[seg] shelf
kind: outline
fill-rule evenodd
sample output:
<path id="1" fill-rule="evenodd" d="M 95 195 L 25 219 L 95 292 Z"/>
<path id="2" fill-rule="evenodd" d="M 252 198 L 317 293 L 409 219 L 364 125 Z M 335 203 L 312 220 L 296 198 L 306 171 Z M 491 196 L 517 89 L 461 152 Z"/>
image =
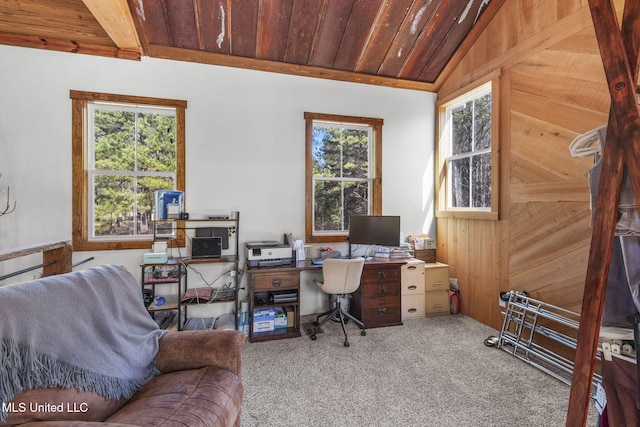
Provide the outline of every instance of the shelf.
<path id="1" fill-rule="evenodd" d="M 275 329 L 273 331 L 257 332 L 253 332 L 251 339 L 252 342 L 266 341 L 270 340 L 290 338 L 299 337 L 301 336 L 300 330 L 296 328 L 292 327 L 283 328 Z"/>
<path id="2" fill-rule="evenodd" d="M 146 309 L 151 312 L 159 311 L 178 310 L 178 295 L 170 295 L 168 296 L 163 296 L 165 299 L 165 303 L 159 306 L 154 302 L 150 304 Z"/>
<path id="3" fill-rule="evenodd" d="M 230 313 L 234 318 L 234 327 L 237 323 L 238 301 L 238 274 L 231 274 L 231 292 L 225 293 L 222 299 L 210 299 L 209 295 L 224 288 L 212 288 L 212 292 L 207 292 L 205 301 L 188 300 L 183 301 L 183 295 L 187 294 L 190 289 L 188 285 L 188 274 L 190 265 L 209 264 L 230 264 L 229 270 L 225 274 L 237 272 L 240 260 L 239 245 L 239 212 L 232 212 L 230 218 L 220 219 L 169 219 L 152 221 L 154 241 L 170 240 L 169 231 L 173 234 L 178 230 L 195 230 L 205 228 L 223 228 L 227 228 L 229 235 L 229 244 L 227 248 L 226 240 L 220 256 L 199 258 L 185 257 L 173 257 L 168 259 L 166 263 L 150 264 L 142 264 L 142 285 L 143 295 L 151 290 L 151 295 L 155 300 L 146 308 L 154 318 L 162 316 L 171 310 L 176 311 L 177 330 L 194 327 L 187 323 L 189 319 L 188 308 L 192 307 L 224 303 L 234 303 L 237 307 Z M 163 295 L 167 301 L 161 306 L 155 305 L 156 285 L 173 285 L 174 294 L 169 296 Z M 158 234 L 161 229 L 166 229 L 167 233 Z M 164 292 L 166 288 L 158 288 Z"/>

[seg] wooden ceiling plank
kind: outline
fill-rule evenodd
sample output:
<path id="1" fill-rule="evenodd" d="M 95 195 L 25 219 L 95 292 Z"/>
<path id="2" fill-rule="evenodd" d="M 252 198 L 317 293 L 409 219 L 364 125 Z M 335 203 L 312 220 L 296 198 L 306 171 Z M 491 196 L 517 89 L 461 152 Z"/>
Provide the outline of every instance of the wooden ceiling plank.
<path id="1" fill-rule="evenodd" d="M 465 10 L 464 15 L 458 19 L 452 29 L 447 35 L 441 44 L 427 61 L 425 61 L 423 69 L 418 79 L 425 81 L 434 82 L 451 59 L 459 50 L 459 48 L 475 26 L 480 25 L 482 31 L 486 26 L 489 21 L 480 19 L 486 15 L 493 16 L 492 12 L 484 2 L 469 4 L 469 8 Z M 492 0 L 489 5 L 494 2 Z"/>
<path id="2" fill-rule="evenodd" d="M 381 8 L 377 18 L 371 31 L 366 45 L 356 67 L 356 71 L 372 74 L 377 73 L 399 30 L 401 25 L 410 9 L 413 0 L 386 0 Z"/>
<path id="3" fill-rule="evenodd" d="M 165 15 L 165 19 L 167 23 L 168 31 L 171 37 L 172 46 L 181 48 L 198 50 L 200 47 L 198 37 L 197 28 L 198 28 L 193 0 L 163 0 Z"/>
<path id="4" fill-rule="evenodd" d="M 311 53 L 308 63 L 308 65 L 327 68 L 331 68 L 334 62 L 342 37 L 347 25 L 349 16 L 355 0 L 325 0 L 320 18 L 318 29 L 315 36 Z"/>
<path id="5" fill-rule="evenodd" d="M 456 41 L 454 36 L 450 36 L 457 26 L 461 26 L 471 22 L 467 6 L 473 6 L 474 2 L 469 3 L 459 2 L 442 2 L 439 7 L 433 18 L 425 28 L 418 39 L 411 53 L 407 58 L 401 70 L 398 75 L 402 78 L 418 79 L 425 66 L 432 58 L 438 49 L 443 49 L 445 44 L 449 43 L 448 38 L 455 44 Z M 479 5 L 484 4 L 480 1 Z"/>
<path id="6" fill-rule="evenodd" d="M 438 8 L 442 0 L 435 1 L 429 0 L 414 0 L 410 10 L 403 22 L 398 33 L 386 55 L 379 69 L 378 74 L 393 77 L 398 77 L 417 40 L 432 19 Z"/>
<path id="7" fill-rule="evenodd" d="M 122 49 L 136 51 L 141 51 L 141 44 L 126 0 L 82 0 L 116 45 Z"/>
<path id="8" fill-rule="evenodd" d="M 135 12 L 133 16 L 143 49 L 146 51 L 147 44 L 155 44 L 172 45 L 171 35 L 169 33 L 165 10 L 162 2 L 150 0 L 129 0 L 130 9 Z"/>
<path id="9" fill-rule="evenodd" d="M 48 50 L 108 57 L 135 60 L 140 60 L 140 52 L 136 51 L 130 51 L 108 46 L 74 42 L 66 40 L 62 40 L 17 34 L 4 34 L 0 33 L 0 44 L 22 47 L 34 48 Z"/>
<path id="10" fill-rule="evenodd" d="M 294 1 L 291 16 L 291 22 L 288 33 L 284 61 L 293 64 L 306 65 L 311 53 L 314 38 L 323 4 L 323 0 L 299 0 Z"/>
<path id="11" fill-rule="evenodd" d="M 614 237 L 618 202 L 623 178 L 623 168 L 626 163 L 637 204 L 640 207 L 640 113 L 635 92 L 638 73 L 638 41 L 640 34 L 640 2 L 626 0 L 623 17 L 623 24 L 620 31 L 614 8 L 609 0 L 588 0 L 612 100 L 609 124 L 602 162 L 602 168 L 595 211 L 590 253 L 586 277 L 573 376 L 566 422 L 567 427 L 586 426 L 590 397 L 592 377 L 594 373 L 600 324 L 604 305 L 604 298 Z"/>
<path id="12" fill-rule="evenodd" d="M 259 25 L 257 34 L 258 40 L 257 45 L 256 58 L 283 62 L 287 44 L 287 39 L 293 6 L 293 0 L 284 0 L 275 2 L 268 0 L 260 0 L 259 15 L 258 21 Z"/>
<path id="13" fill-rule="evenodd" d="M 84 44 L 101 45 L 112 47 L 117 46 L 81 0 L 58 0 L 53 8 L 50 3 L 39 0 L 5 0 L 0 3 L 0 33 L 40 37 L 45 39 L 73 41 Z"/>
<path id="14" fill-rule="evenodd" d="M 234 2 L 230 0 L 228 7 L 229 21 L 230 47 L 230 54 L 242 57 L 253 57 L 256 55 L 257 43 L 257 39 L 259 0 L 245 0 L 241 2 Z"/>
<path id="15" fill-rule="evenodd" d="M 199 48 L 205 51 L 220 53 L 229 53 L 230 47 L 227 12 L 227 0 L 194 0 L 195 15 L 197 23 L 198 32 Z"/>
<path id="16" fill-rule="evenodd" d="M 341 70 L 354 71 L 358 63 L 379 10 L 381 6 L 382 0 L 356 0 L 352 9 L 332 68 Z"/>

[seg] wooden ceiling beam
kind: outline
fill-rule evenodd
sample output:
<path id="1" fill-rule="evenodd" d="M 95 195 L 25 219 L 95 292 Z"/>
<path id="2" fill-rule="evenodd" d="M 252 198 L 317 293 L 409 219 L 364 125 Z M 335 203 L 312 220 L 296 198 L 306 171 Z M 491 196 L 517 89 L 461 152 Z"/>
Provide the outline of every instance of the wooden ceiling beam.
<path id="1" fill-rule="evenodd" d="M 73 53 L 84 54 L 115 58 L 134 60 L 140 60 L 141 54 L 136 51 L 126 50 L 108 46 L 83 43 L 73 41 L 15 34 L 0 33 L 0 45 L 8 45 L 20 47 L 32 48 Z"/>
<path id="2" fill-rule="evenodd" d="M 124 50 L 141 52 L 142 48 L 130 10 L 126 0 L 82 0 L 83 2 L 113 41 L 119 48 Z"/>
<path id="3" fill-rule="evenodd" d="M 229 55 L 170 47 L 151 44 L 147 47 L 147 55 L 151 57 L 239 68 L 309 77 L 390 87 L 433 92 L 434 88 L 433 84 L 415 81 L 331 69 L 319 67 L 290 64 L 282 62 L 260 59 L 248 58 Z"/>
<path id="4" fill-rule="evenodd" d="M 636 96 L 638 68 L 638 39 L 640 35 L 640 4 L 634 0 L 626 1 L 621 30 L 618 24 L 611 0 L 589 0 L 590 8 L 611 97 L 611 108 L 595 211 L 589 260 L 586 277 L 574 368 L 566 423 L 568 427 L 586 426 L 592 379 L 594 371 L 606 288 L 617 219 L 618 205 L 625 163 L 628 170 L 637 205 L 640 206 L 640 113 Z"/>

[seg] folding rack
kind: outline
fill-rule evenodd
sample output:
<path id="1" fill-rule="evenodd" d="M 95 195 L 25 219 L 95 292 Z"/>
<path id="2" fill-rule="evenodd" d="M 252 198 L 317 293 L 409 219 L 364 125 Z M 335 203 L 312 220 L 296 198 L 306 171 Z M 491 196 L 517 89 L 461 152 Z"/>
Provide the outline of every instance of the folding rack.
<path id="1" fill-rule="evenodd" d="M 574 365 L 572 361 L 543 346 L 535 338 L 539 336 L 547 338 L 574 350 L 577 348 L 577 339 L 567 335 L 555 329 L 560 326 L 577 331 L 579 327 L 580 315 L 574 312 L 533 299 L 522 293 L 511 290 L 504 314 L 504 319 L 498 342 L 497 347 L 507 352 L 550 375 L 566 384 L 571 385 Z M 597 385 L 602 383 L 600 374 L 594 373 L 592 385 L 592 397 L 595 396 Z M 546 326 L 539 323 L 545 318 L 544 324 L 554 326 Z"/>

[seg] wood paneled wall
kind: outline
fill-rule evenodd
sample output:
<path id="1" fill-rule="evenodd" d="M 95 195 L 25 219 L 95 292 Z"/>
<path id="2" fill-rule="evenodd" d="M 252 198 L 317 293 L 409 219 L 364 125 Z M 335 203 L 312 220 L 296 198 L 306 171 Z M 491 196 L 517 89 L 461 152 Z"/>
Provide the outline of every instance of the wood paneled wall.
<path id="1" fill-rule="evenodd" d="M 437 259 L 450 265 L 450 275 L 459 279 L 463 313 L 497 329 L 501 328 L 502 316 L 498 301 L 499 291 L 515 290 L 526 291 L 534 298 L 578 312 L 581 308 L 591 234 L 587 171 L 593 164 L 593 157 L 575 158 L 569 154 L 569 145 L 576 136 L 607 123 L 610 99 L 587 0 L 511 0 L 506 2 L 461 62 L 445 81 L 438 83 L 438 97 L 442 98 L 492 71 L 501 70 L 501 99 L 493 101 L 500 109 L 500 219 L 496 221 L 465 220 L 448 218 L 437 218 Z M 620 15 L 625 2 L 616 0 L 614 4 Z"/>

